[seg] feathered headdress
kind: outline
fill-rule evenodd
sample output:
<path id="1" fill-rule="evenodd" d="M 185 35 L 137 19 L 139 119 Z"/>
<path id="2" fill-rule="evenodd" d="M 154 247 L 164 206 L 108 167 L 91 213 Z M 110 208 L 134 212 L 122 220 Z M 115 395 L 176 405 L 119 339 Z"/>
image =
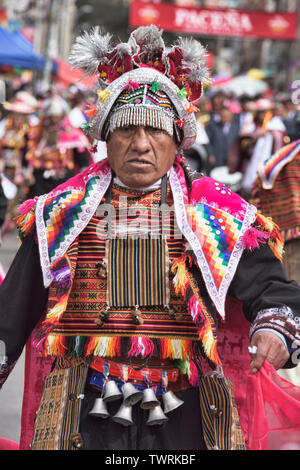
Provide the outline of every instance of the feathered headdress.
<path id="1" fill-rule="evenodd" d="M 175 109 L 171 117 L 183 134 L 181 146 L 186 148 L 192 144 L 197 132 L 194 112 L 198 110 L 196 105 L 202 95 L 202 83 L 209 82 L 209 72 L 206 65 L 206 50 L 197 40 L 179 38 L 178 42 L 167 53 L 161 31 L 153 25 L 139 28 L 132 32 L 127 43 L 122 42 L 112 47 L 111 40 L 111 35 L 102 33 L 98 27 L 94 28 L 77 38 L 70 52 L 69 61 L 73 68 L 82 68 L 86 74 L 98 73 L 100 88 L 98 92 L 99 101 L 94 115 L 88 127 L 92 135 L 100 140 L 104 138 L 102 133 L 106 119 L 111 115 L 111 111 L 117 98 L 122 92 L 127 91 L 133 94 L 130 104 L 131 108 L 139 109 L 139 116 L 143 116 L 140 108 L 153 110 L 155 106 L 148 94 L 149 89 L 157 94 L 158 100 L 165 94 L 171 102 Z M 142 103 L 134 99 L 134 92 L 141 93 L 142 86 L 145 97 Z M 165 112 L 165 120 L 169 116 Z"/>

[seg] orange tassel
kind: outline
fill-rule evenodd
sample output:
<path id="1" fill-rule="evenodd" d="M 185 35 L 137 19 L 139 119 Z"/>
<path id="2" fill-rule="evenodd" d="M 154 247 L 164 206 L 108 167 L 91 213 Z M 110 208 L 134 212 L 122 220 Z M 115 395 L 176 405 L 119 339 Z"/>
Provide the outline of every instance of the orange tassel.
<path id="1" fill-rule="evenodd" d="M 93 104 L 88 104 L 87 107 L 86 111 L 85 109 L 85 114 L 89 117 L 95 116 L 96 112 L 97 114 L 97 109 L 95 105 Z"/>

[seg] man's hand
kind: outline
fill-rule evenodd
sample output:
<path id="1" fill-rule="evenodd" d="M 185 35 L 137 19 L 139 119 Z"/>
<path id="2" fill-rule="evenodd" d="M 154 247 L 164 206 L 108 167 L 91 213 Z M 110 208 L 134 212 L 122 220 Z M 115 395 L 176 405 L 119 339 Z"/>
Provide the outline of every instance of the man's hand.
<path id="1" fill-rule="evenodd" d="M 282 340 L 275 334 L 271 332 L 265 331 L 257 331 L 253 337 L 251 342 L 251 346 L 257 346 L 257 353 L 254 355 L 252 355 L 252 360 L 250 364 L 250 367 L 253 374 L 257 372 L 260 369 L 266 359 L 276 369 L 282 368 L 289 358 L 289 354 Z"/>

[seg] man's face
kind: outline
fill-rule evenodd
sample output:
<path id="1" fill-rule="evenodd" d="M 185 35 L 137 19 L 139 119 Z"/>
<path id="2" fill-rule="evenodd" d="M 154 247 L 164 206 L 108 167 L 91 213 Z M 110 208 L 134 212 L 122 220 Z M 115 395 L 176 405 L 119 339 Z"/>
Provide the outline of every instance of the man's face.
<path id="1" fill-rule="evenodd" d="M 150 186 L 166 174 L 174 162 L 177 151 L 177 147 L 173 137 L 169 136 L 165 131 L 150 127 L 136 126 L 129 126 L 115 129 L 109 136 L 107 143 L 107 149 L 108 159 L 112 169 L 124 184 L 133 188 L 140 188 Z"/>

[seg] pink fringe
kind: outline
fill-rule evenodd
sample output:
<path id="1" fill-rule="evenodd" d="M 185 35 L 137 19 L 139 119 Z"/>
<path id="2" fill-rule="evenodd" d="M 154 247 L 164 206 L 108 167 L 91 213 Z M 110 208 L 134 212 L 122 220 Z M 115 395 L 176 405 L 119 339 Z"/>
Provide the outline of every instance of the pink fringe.
<path id="1" fill-rule="evenodd" d="M 188 310 L 191 315 L 193 320 L 195 324 L 202 324 L 205 319 L 205 318 L 200 305 L 195 295 L 193 295 L 190 299 L 188 303 Z"/>
<path id="2" fill-rule="evenodd" d="M 131 345 L 130 349 L 128 353 L 128 357 L 136 356 L 140 355 L 143 357 L 152 356 L 154 351 L 154 344 L 152 340 L 148 338 L 143 337 L 132 337 L 131 340 Z"/>
<path id="3" fill-rule="evenodd" d="M 263 231 L 259 231 L 259 230 L 253 227 L 250 227 L 245 233 L 243 237 L 243 241 L 245 248 L 249 250 L 253 249 L 258 248 L 260 243 L 265 244 L 267 239 L 268 240 L 270 236 L 268 232 Z"/>
<path id="4" fill-rule="evenodd" d="M 37 197 L 36 195 L 34 199 L 29 199 L 24 202 L 24 203 L 20 205 L 18 209 L 20 213 L 24 215 L 28 213 L 30 210 L 36 203 L 38 199 L 38 195 Z"/>
<path id="5" fill-rule="evenodd" d="M 198 386 L 198 370 L 196 366 L 192 360 L 190 362 L 190 370 L 189 383 L 194 387 Z"/>
<path id="6" fill-rule="evenodd" d="M 132 92 L 130 91 L 133 91 L 139 89 L 140 86 L 136 81 L 130 80 L 126 86 L 125 86 L 124 90 Z"/>

